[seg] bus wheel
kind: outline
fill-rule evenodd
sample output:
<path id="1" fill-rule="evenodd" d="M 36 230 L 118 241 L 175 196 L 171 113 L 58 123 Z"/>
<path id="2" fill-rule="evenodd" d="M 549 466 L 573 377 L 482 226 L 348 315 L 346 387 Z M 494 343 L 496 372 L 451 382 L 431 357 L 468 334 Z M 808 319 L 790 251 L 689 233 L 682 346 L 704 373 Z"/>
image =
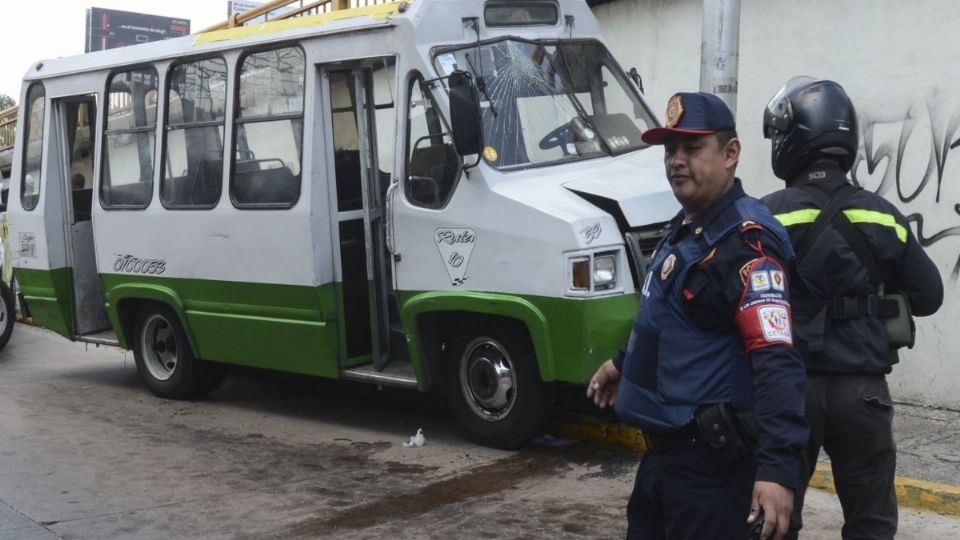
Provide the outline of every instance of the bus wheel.
<path id="1" fill-rule="evenodd" d="M 541 381 L 533 349 L 525 333 L 506 327 L 455 340 L 449 346 L 444 376 L 448 398 L 455 418 L 468 437 L 479 444 L 501 449 L 516 449 L 543 432 L 551 410 L 553 398 L 552 386 Z"/>
<path id="2" fill-rule="evenodd" d="M 0 279 L 0 349 L 3 349 L 11 337 L 16 316 L 16 310 L 15 299 L 12 290 Z"/>
<path id="3" fill-rule="evenodd" d="M 137 369 L 148 388 L 157 396 L 175 399 L 187 399 L 198 396 L 204 389 L 204 374 L 203 363 L 195 357 L 177 316 L 169 307 L 160 305 L 151 305 L 140 312 L 137 322 L 133 347 Z"/>

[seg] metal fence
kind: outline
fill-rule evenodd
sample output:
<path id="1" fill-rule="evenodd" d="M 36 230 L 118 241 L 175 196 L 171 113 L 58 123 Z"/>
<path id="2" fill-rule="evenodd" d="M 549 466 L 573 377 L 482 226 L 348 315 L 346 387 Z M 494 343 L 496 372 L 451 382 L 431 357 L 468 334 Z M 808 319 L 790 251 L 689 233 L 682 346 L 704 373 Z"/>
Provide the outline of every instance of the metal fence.
<path id="1" fill-rule="evenodd" d="M 384 4 L 401 3 L 395 0 L 275 0 L 253 9 L 235 14 L 225 21 L 199 31 L 201 33 L 241 26 L 251 21 L 262 22 L 263 18 L 270 20 L 277 20 L 300 16 L 310 15 Z M 273 15 L 270 14 L 279 10 L 284 10 Z"/>
<path id="2" fill-rule="evenodd" d="M 19 107 L 13 106 L 0 112 L 0 151 L 6 150 L 13 147 L 17 117 Z"/>

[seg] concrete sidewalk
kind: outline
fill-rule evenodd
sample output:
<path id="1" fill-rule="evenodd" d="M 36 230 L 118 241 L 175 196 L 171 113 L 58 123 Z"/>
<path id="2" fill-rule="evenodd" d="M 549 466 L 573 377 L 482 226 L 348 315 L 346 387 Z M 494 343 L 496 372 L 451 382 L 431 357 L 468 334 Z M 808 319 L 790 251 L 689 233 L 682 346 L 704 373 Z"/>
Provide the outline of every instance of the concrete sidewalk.
<path id="1" fill-rule="evenodd" d="M 897 403 L 895 407 L 894 434 L 898 449 L 897 493 L 900 506 L 952 516 L 960 516 L 960 412 Z M 582 415 L 567 415 L 551 423 L 550 434 L 623 446 L 641 452 L 645 450 L 644 442 L 638 431 L 616 423 L 606 422 Z M 821 453 L 821 462 L 811 482 L 812 487 L 833 492 L 833 478 L 827 456 Z"/>
<path id="2" fill-rule="evenodd" d="M 41 525 L 21 514 L 0 500 L 0 540 L 55 540 L 60 538 Z"/>

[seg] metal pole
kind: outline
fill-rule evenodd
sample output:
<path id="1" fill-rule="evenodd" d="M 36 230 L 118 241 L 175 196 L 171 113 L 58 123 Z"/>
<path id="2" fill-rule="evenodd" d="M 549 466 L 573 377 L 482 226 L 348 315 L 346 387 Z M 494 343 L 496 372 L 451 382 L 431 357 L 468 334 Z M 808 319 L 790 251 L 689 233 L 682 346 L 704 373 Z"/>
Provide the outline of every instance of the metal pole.
<path id="1" fill-rule="evenodd" d="M 701 55 L 700 90 L 718 95 L 730 108 L 735 116 L 737 108 L 739 41 L 740 13 L 740 0 L 703 0 L 702 42 Z"/>

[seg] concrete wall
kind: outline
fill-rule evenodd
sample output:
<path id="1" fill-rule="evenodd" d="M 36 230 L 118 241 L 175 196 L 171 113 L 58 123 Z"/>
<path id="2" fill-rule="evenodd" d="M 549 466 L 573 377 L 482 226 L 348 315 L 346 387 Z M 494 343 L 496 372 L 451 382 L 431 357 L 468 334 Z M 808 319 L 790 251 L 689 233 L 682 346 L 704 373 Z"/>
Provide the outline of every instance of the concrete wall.
<path id="1" fill-rule="evenodd" d="M 861 125 L 861 151 L 853 174 L 860 184 L 885 196 L 916 221 L 913 228 L 940 269 L 945 283 L 945 304 L 936 315 L 918 320 L 918 345 L 904 353 L 890 380 L 896 399 L 960 410 L 960 232 L 960 41 L 957 37 L 960 15 L 955 0 L 870 0 L 742 0 L 741 22 L 738 125 L 745 152 L 738 172 L 751 195 L 763 195 L 782 186 L 769 169 L 769 143 L 761 137 L 762 108 L 782 84 L 793 75 L 805 75 L 836 80 L 845 87 L 857 106 Z M 594 9 L 613 50 L 626 69 L 635 66 L 641 72 L 652 109 L 662 115 L 669 95 L 678 90 L 698 90 L 702 0 L 619 0 Z"/>

